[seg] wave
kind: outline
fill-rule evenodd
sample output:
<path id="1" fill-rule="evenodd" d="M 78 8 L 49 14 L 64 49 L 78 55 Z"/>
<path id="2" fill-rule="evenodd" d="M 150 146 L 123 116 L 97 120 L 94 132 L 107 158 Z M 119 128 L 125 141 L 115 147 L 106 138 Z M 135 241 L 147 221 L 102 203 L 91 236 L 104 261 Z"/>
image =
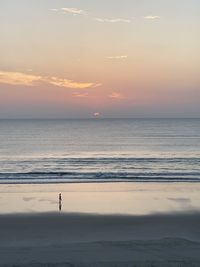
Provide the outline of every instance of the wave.
<path id="1" fill-rule="evenodd" d="M 102 157 L 58 157 L 40 158 L 41 157 L 30 158 L 0 159 L 1 170 L 0 175 L 0 183 L 50 183 L 87 182 L 107 182 L 114 181 L 118 182 L 123 181 L 162 182 L 200 182 L 200 157 L 126 157 L 117 157 L 119 156 L 107 157 Z"/>
<path id="2" fill-rule="evenodd" d="M 163 173 L 134 173 L 102 172 L 44 172 L 30 172 L 28 173 L 0 173 L 0 184 L 7 183 L 51 183 L 86 182 L 107 182 L 114 181 L 112 182 L 128 181 L 132 182 L 136 181 L 147 182 L 200 182 L 200 172 L 180 173 L 169 172 Z"/>

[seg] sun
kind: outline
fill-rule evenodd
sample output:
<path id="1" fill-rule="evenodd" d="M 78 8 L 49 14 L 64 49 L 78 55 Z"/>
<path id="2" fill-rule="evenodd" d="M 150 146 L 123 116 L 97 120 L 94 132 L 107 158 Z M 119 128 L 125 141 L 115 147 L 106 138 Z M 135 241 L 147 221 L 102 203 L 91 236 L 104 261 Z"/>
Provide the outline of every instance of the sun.
<path id="1" fill-rule="evenodd" d="M 100 113 L 98 112 L 96 112 L 94 113 L 93 114 L 94 117 L 99 117 L 100 115 Z"/>

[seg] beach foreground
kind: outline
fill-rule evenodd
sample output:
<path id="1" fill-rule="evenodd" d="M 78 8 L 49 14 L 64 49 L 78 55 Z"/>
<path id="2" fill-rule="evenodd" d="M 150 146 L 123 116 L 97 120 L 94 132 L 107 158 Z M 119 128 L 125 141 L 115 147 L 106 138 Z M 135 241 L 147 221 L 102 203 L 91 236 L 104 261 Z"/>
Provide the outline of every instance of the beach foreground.
<path id="1" fill-rule="evenodd" d="M 167 266 L 200 266 L 200 233 L 199 229 L 200 221 L 200 212 L 168 214 L 142 215 L 138 216 L 130 215 L 100 215 L 96 214 L 58 213 L 14 214 L 0 215 L 0 266 Z"/>

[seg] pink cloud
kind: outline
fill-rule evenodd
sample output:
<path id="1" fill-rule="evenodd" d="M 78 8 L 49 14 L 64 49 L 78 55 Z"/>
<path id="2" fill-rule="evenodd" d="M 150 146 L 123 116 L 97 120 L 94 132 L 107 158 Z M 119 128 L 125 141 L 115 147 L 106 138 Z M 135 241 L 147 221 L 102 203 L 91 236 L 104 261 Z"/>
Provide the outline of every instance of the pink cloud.
<path id="1" fill-rule="evenodd" d="M 120 93 L 118 92 L 112 92 L 109 96 L 110 98 L 115 99 L 125 99 L 126 97 Z"/>

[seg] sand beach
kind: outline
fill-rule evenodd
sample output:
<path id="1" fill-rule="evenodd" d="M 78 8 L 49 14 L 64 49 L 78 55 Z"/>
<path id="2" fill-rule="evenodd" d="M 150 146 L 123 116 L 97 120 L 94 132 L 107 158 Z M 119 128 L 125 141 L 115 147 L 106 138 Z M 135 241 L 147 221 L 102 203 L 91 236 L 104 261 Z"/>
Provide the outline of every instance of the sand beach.
<path id="1" fill-rule="evenodd" d="M 16 202 L 16 211 L 12 210 L 10 206 L 10 212 L 1 212 L 0 219 L 0 266 L 109 266 L 190 266 L 200 266 L 200 233 L 199 229 L 200 221 L 200 213 L 196 204 L 198 200 L 197 195 L 199 184 L 190 185 L 185 189 L 184 185 L 177 185 L 135 184 L 96 184 L 73 185 L 20 185 L 17 189 L 13 186 L 1 185 L 1 208 L 3 203 L 9 207 L 8 203 Z M 160 192 L 164 199 L 166 194 L 169 199 L 173 199 L 173 195 L 179 186 L 179 193 L 176 201 L 168 200 L 171 205 L 171 211 L 165 210 L 163 204 L 163 210 L 152 211 L 154 194 L 158 197 Z M 68 193 L 67 200 L 71 210 L 67 212 L 66 205 L 63 211 L 54 211 L 53 198 L 62 187 L 64 200 Z M 147 198 L 148 212 L 142 204 L 140 210 L 144 213 L 140 215 L 131 203 L 127 213 L 122 211 L 128 202 L 124 195 L 129 196 L 129 202 L 135 198 L 135 204 L 139 205 L 141 198 Z M 92 200 L 94 191 L 99 198 L 95 200 L 97 213 L 93 213 L 92 206 L 86 205 L 86 196 L 89 204 Z M 39 202 L 49 204 L 52 210 L 42 211 Z M 77 198 L 79 205 L 73 201 L 73 196 Z M 136 200 L 137 192 L 140 192 L 140 199 Z M 85 212 L 80 207 L 83 200 Z M 106 210 L 105 201 L 111 205 Z M 42 198 L 50 201 L 35 201 Z M 190 202 L 190 212 L 187 208 Z M 116 206 L 122 213 L 117 212 Z M 32 206 L 33 211 L 28 210 Z M 104 207 L 106 212 L 102 212 Z"/>

